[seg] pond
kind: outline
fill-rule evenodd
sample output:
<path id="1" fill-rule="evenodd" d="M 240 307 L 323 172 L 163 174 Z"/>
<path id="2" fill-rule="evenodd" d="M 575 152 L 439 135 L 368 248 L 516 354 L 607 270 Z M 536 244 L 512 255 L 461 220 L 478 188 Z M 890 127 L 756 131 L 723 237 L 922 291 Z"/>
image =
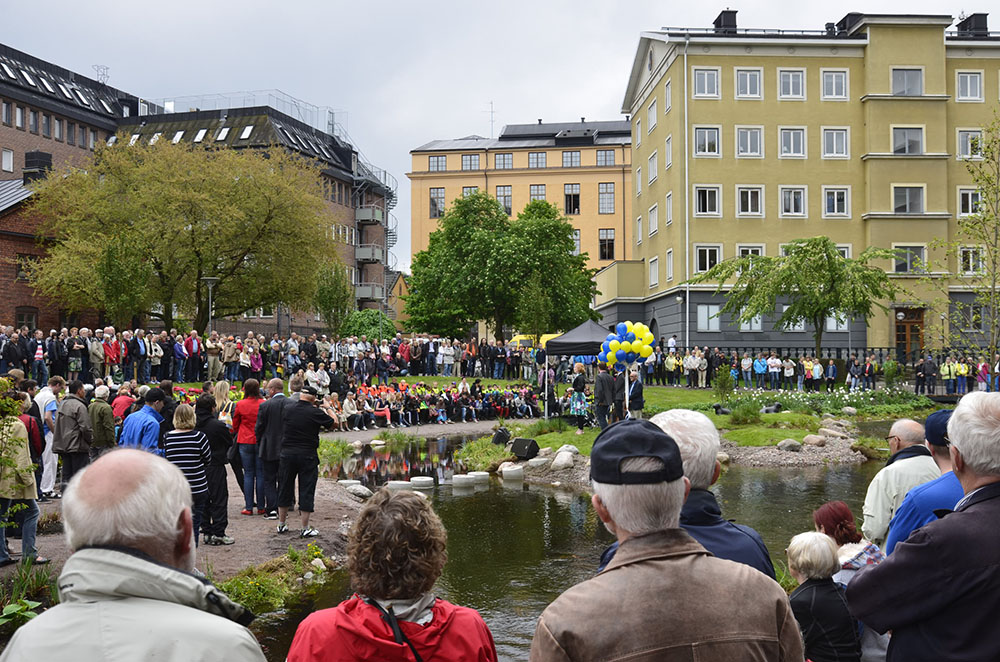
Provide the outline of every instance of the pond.
<path id="1" fill-rule="evenodd" d="M 614 538 L 603 528 L 587 497 L 553 489 L 492 480 L 490 484 L 459 493 L 450 486 L 453 447 L 462 439 L 429 439 L 427 445 L 396 446 L 379 453 L 368 449 L 345 465 L 352 475 L 375 485 L 406 475 L 436 475 L 440 484 L 428 494 L 448 531 L 449 560 L 435 590 L 440 597 L 479 610 L 492 631 L 501 661 L 526 660 L 538 614 L 565 589 L 594 575 L 601 552 Z M 792 535 L 812 528 L 811 511 L 826 501 L 841 499 L 859 516 L 867 485 L 882 463 L 870 463 L 859 466 L 767 469 L 731 466 L 714 488 L 722 504 L 724 516 L 759 529 L 775 560 L 783 560 L 783 551 Z M 283 661 L 297 625 L 310 611 L 334 606 L 351 594 L 347 574 L 339 570 L 304 603 L 284 614 L 267 616 L 252 627 L 273 662 Z"/>

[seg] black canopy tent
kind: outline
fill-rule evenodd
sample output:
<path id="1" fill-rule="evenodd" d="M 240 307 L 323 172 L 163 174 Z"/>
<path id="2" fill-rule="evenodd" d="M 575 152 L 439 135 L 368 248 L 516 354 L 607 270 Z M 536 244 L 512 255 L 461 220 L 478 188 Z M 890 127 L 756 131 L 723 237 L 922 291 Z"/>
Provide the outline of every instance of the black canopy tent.
<path id="1" fill-rule="evenodd" d="M 600 353 L 602 345 L 610 332 L 592 320 L 588 320 L 577 327 L 561 335 L 551 339 L 547 342 L 545 347 L 547 354 L 551 356 L 571 355 L 596 355 Z"/>

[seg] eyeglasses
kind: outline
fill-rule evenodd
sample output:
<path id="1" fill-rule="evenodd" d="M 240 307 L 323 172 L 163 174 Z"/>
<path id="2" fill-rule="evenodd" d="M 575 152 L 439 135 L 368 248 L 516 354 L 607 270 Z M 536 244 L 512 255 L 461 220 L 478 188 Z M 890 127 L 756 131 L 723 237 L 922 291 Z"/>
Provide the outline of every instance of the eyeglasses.
<path id="1" fill-rule="evenodd" d="M 893 439 L 898 439 L 900 438 L 896 435 L 889 435 L 884 438 L 887 442 Z"/>

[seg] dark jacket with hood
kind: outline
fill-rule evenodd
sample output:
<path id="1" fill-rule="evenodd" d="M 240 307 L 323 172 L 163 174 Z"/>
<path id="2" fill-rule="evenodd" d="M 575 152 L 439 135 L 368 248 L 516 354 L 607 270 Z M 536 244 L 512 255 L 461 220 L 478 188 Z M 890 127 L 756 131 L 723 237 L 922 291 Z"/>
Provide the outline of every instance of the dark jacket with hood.
<path id="1" fill-rule="evenodd" d="M 196 412 L 196 430 L 202 432 L 207 437 L 211 453 L 210 466 L 224 466 L 228 464 L 227 455 L 228 451 L 233 444 L 232 436 L 227 425 L 219 419 L 216 414 L 202 410 Z"/>

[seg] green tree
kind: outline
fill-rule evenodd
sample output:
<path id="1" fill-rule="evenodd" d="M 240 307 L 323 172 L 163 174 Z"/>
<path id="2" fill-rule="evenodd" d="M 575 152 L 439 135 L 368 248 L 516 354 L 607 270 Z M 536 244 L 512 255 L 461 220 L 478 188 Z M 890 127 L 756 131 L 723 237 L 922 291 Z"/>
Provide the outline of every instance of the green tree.
<path id="1" fill-rule="evenodd" d="M 354 289 L 350 282 L 344 265 L 335 259 L 327 262 L 322 265 L 318 274 L 316 292 L 314 299 L 314 307 L 322 319 L 331 337 L 337 337 L 343 324 L 347 317 L 355 308 Z"/>
<path id="2" fill-rule="evenodd" d="M 382 339 L 391 339 L 397 332 L 394 323 L 383 312 L 377 309 L 366 309 L 350 312 L 340 329 L 342 337 L 365 335 L 370 342 L 376 342 Z"/>
<path id="3" fill-rule="evenodd" d="M 552 302 L 545 288 L 540 274 L 534 273 L 517 294 L 520 304 L 516 313 L 515 322 L 518 329 L 534 338 L 535 345 L 539 344 L 541 336 L 551 329 Z"/>
<path id="4" fill-rule="evenodd" d="M 543 293 L 550 303 L 547 316 L 541 317 L 544 308 L 531 301 L 537 327 L 552 331 L 577 325 L 587 319 L 599 319 L 589 305 L 597 293 L 593 280 L 594 270 L 587 268 L 587 254 L 574 255 L 573 227 L 550 202 L 532 201 L 513 221 L 497 201 L 483 192 L 456 199 L 441 219 L 438 230 L 431 234 L 428 249 L 415 255 L 406 307 L 409 329 L 455 335 L 451 329 L 463 331 L 477 320 L 484 320 L 497 338 L 503 339 L 505 326 L 525 321 L 521 310 L 529 298 Z M 543 283 L 541 288 L 529 287 L 532 282 Z"/>
<path id="5" fill-rule="evenodd" d="M 825 236 L 794 240 L 784 246 L 784 254 L 779 256 L 744 256 L 723 261 L 708 271 L 690 280 L 697 284 L 709 282 L 717 284 L 716 293 L 727 292 L 726 301 L 720 312 L 733 314 L 742 322 L 747 322 L 758 316 L 773 314 L 780 299 L 788 306 L 776 321 L 777 326 L 786 331 L 805 321 L 813 326 L 816 356 L 820 353 L 825 322 L 828 317 L 846 318 L 861 317 L 867 320 L 874 308 L 887 309 L 879 300 L 892 298 L 899 289 L 883 268 L 870 264 L 875 260 L 886 260 L 895 257 L 895 251 L 870 247 L 855 259 L 842 257 L 835 243 Z"/>
<path id="6" fill-rule="evenodd" d="M 95 264 L 96 286 L 94 293 L 99 303 L 96 307 L 102 309 L 111 321 L 121 329 L 128 324 L 137 311 L 147 310 L 151 302 L 151 292 L 148 288 L 135 285 L 148 283 L 153 274 L 148 247 L 138 244 L 133 236 L 123 234 L 109 237 Z"/>
<path id="7" fill-rule="evenodd" d="M 168 328 L 174 324 L 174 307 L 202 332 L 209 322 L 208 289 L 201 279 L 208 276 L 220 279 L 212 294 L 216 317 L 224 317 L 279 304 L 312 307 L 319 266 L 334 249 L 333 220 L 324 202 L 319 170 L 309 162 L 278 147 L 268 150 L 210 150 L 198 145 L 161 140 L 150 146 L 146 140 L 132 145 L 122 135 L 113 146 L 99 148 L 90 163 L 57 171 L 37 184 L 30 208 L 44 220 L 40 235 L 47 241 L 48 254 L 32 272 L 35 288 L 72 312 L 111 305 L 119 316 L 127 305 L 138 306 L 131 312 L 160 318 Z M 140 254 L 150 267 L 111 268 L 108 261 L 117 254 L 135 261 Z M 132 294 L 106 293 L 108 288 L 136 291 Z"/>

